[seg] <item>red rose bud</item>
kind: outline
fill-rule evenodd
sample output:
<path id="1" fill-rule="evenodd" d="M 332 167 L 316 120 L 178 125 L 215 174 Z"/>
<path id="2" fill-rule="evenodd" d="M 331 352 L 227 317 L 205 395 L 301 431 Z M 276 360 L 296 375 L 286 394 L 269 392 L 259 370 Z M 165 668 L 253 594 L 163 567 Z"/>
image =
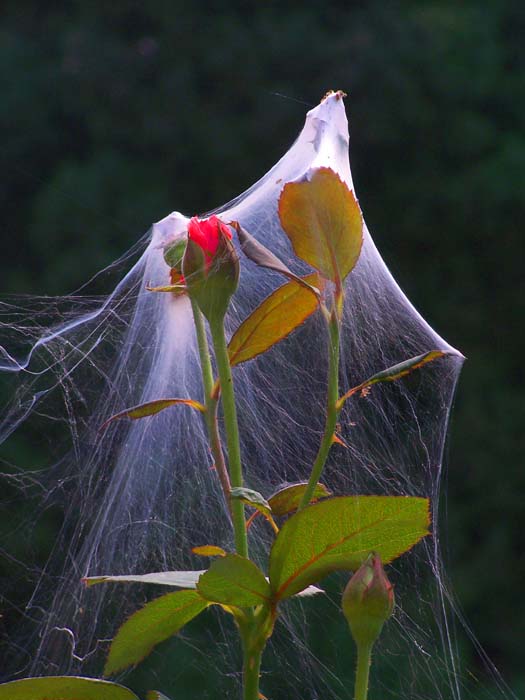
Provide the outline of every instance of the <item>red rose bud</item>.
<path id="1" fill-rule="evenodd" d="M 371 647 L 378 637 L 386 620 L 391 616 L 394 606 L 394 594 L 393 587 L 386 576 L 379 555 L 372 553 L 351 578 L 343 593 L 342 600 L 343 612 L 349 624 L 351 632 L 356 644 Z"/>
<path id="2" fill-rule="evenodd" d="M 208 321 L 224 317 L 231 297 L 237 288 L 239 277 L 239 263 L 237 254 L 231 241 L 232 235 L 228 227 L 215 216 L 203 221 L 194 216 L 188 224 L 188 241 L 182 263 L 183 272 L 189 295 L 195 300 Z"/>
<path id="3" fill-rule="evenodd" d="M 203 250 L 206 260 L 206 264 L 209 266 L 217 252 L 221 237 L 225 237 L 231 241 L 232 235 L 228 227 L 214 215 L 205 220 L 199 220 L 196 216 L 191 219 L 188 226 L 188 231 L 189 239 L 196 243 Z"/>

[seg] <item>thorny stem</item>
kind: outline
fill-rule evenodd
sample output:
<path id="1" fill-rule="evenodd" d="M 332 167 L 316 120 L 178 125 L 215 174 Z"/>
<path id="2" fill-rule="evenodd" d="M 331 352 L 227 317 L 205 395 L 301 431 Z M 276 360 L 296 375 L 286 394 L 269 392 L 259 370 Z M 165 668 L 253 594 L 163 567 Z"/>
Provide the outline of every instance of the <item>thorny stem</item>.
<path id="1" fill-rule="evenodd" d="M 329 337 L 329 365 L 328 376 L 327 409 L 324 434 L 310 475 L 309 480 L 298 509 L 300 510 L 309 504 L 313 496 L 326 462 L 334 437 L 337 421 L 340 411 L 338 407 L 339 391 L 339 376 L 340 334 L 340 320 L 334 303 L 328 323 Z"/>
<path id="2" fill-rule="evenodd" d="M 224 322 L 223 318 L 211 320 L 210 326 L 221 389 L 223 411 L 228 450 L 230 479 L 233 487 L 243 487 L 243 482 L 239 435 L 237 416 L 231 371 L 224 329 Z M 236 550 L 239 555 L 248 557 L 248 543 L 244 510 L 244 506 L 240 500 L 235 499 L 231 504 Z"/>
<path id="3" fill-rule="evenodd" d="M 357 659 L 354 700 L 367 700 L 368 694 L 368 685 L 371 660 L 372 645 L 357 645 Z"/>
<path id="4" fill-rule="evenodd" d="M 231 487 L 222 449 L 218 427 L 217 412 L 217 400 L 212 398 L 213 386 L 213 373 L 203 317 L 196 302 L 191 298 L 191 303 L 196 333 L 201 368 L 206 410 L 205 417 L 212 456 L 228 507 L 230 507 L 230 495 Z"/>

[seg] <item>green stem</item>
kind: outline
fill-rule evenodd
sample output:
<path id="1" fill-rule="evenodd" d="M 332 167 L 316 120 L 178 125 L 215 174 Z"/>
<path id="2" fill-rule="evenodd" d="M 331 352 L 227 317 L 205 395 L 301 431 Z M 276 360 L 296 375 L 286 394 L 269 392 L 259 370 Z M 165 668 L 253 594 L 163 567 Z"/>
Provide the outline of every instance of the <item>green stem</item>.
<path id="1" fill-rule="evenodd" d="M 339 395 L 339 376 L 340 332 L 340 323 L 334 306 L 328 323 L 329 335 L 329 361 L 327 403 L 327 410 L 324 433 L 310 476 L 309 480 L 298 509 L 300 510 L 309 504 L 313 496 L 326 462 L 332 444 L 340 410 L 337 406 Z"/>
<path id="2" fill-rule="evenodd" d="M 233 487 L 243 487 L 243 481 L 238 424 L 232 377 L 224 329 L 224 318 L 219 318 L 210 322 L 210 326 L 221 389 L 223 412 L 228 450 L 230 479 Z M 244 506 L 240 500 L 235 499 L 231 504 L 236 550 L 239 555 L 248 557 L 248 545 L 244 510 Z"/>
<path id="3" fill-rule="evenodd" d="M 237 500 L 232 503 L 230 499 L 231 483 L 235 486 L 242 486 L 243 482 L 238 426 L 232 376 L 224 331 L 223 319 L 210 325 L 220 383 L 231 475 L 231 482 L 225 463 L 218 429 L 217 410 L 218 401 L 213 398 L 214 381 L 203 316 L 194 300 L 191 300 L 201 364 L 206 410 L 206 416 L 210 445 L 222 486 L 231 511 L 234 529 L 236 549 L 240 555 L 248 557 L 248 546 L 243 503 Z M 249 614 L 246 636 L 243 640 L 243 700 L 259 700 L 259 678 L 262 655 L 262 650 L 251 650 L 248 641 L 255 629 L 256 624 L 252 614 Z"/>
<path id="4" fill-rule="evenodd" d="M 251 653 L 245 651 L 244 657 L 243 674 L 243 700 L 258 700 L 259 696 L 259 682 L 262 654 L 262 650 L 251 651 Z"/>
<path id="5" fill-rule="evenodd" d="M 217 401 L 212 398 L 214 381 L 213 373 L 203 316 L 194 300 L 190 298 L 193 314 L 202 375 L 206 412 L 205 416 L 211 452 L 228 507 L 230 507 L 230 497 L 231 485 L 223 454 L 218 427 L 217 412 Z"/>
<path id="6" fill-rule="evenodd" d="M 357 660 L 355 686 L 355 700 L 367 700 L 368 694 L 369 670 L 370 672 L 371 659 L 372 645 L 357 645 Z"/>

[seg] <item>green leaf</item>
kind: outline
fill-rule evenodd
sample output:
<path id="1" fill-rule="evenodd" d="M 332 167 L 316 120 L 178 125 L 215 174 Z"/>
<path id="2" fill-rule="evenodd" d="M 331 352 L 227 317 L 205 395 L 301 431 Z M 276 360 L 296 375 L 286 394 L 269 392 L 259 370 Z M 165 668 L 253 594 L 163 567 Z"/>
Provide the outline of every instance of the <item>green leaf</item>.
<path id="1" fill-rule="evenodd" d="M 234 366 L 251 359 L 264 352 L 286 337 L 306 320 L 318 307 L 318 300 L 311 290 L 293 281 L 280 287 L 265 299 L 243 322 L 238 328 L 231 339 L 228 348 L 230 364 Z M 321 281 L 316 273 L 303 278 L 307 281 L 321 288 Z"/>
<path id="2" fill-rule="evenodd" d="M 237 222 L 232 222 L 229 224 L 236 229 L 241 247 L 241 249 L 248 258 L 260 266 L 274 271 L 280 273 L 303 286 L 318 297 L 320 296 L 320 292 L 315 282 L 310 282 L 307 278 L 302 278 L 296 275 L 272 252 L 250 234 Z"/>
<path id="3" fill-rule="evenodd" d="M 75 677 L 49 676 L 49 677 L 21 679 L 0 685 L 0 700 L 139 700 L 135 694 L 123 686 L 107 681 L 89 678 Z"/>
<path id="4" fill-rule="evenodd" d="M 317 582 L 330 572 L 339 569 L 356 570 L 371 552 L 376 552 L 384 563 L 388 563 L 410 548 L 428 533 L 429 519 L 429 502 L 427 498 L 383 496 L 350 496 L 333 498 L 311 505 L 291 516 L 281 529 L 274 543 L 270 554 L 269 575 L 272 589 L 277 600 L 289 597 Z"/>
<path id="5" fill-rule="evenodd" d="M 197 591 L 191 590 L 183 590 L 164 595 L 150 602 L 131 616 L 119 629 L 111 645 L 104 671 L 105 676 L 112 675 L 124 669 L 137 664 L 147 656 L 156 645 L 177 633 L 182 627 L 208 607 L 209 603 L 201 597 Z"/>
<path id="6" fill-rule="evenodd" d="M 159 572 L 140 575 L 105 575 L 83 578 L 82 581 L 89 587 L 102 583 L 140 583 L 162 585 L 190 589 L 195 589 L 199 578 L 206 570 L 199 570 L 197 571 L 177 571 Z"/>
<path id="7" fill-rule="evenodd" d="M 215 603 L 240 607 L 249 607 L 258 605 L 267 601 L 271 593 L 269 584 L 264 575 L 252 561 L 236 554 L 228 554 L 227 556 L 215 560 L 208 571 L 201 576 L 197 585 L 197 589 L 203 598 Z"/>
<path id="8" fill-rule="evenodd" d="M 202 412 L 206 411 L 205 406 L 199 402 L 191 399 L 173 398 L 168 399 L 160 399 L 144 403 L 125 410 L 114 415 L 104 422 L 100 428 L 101 431 L 112 421 L 124 418 L 135 420 L 150 416 L 156 414 L 165 409 L 174 405 L 183 404 Z"/>
<path id="9" fill-rule="evenodd" d="M 146 700 L 170 700 L 167 696 L 162 693 L 162 692 L 154 690 L 155 691 L 148 691 L 146 695 Z"/>
<path id="10" fill-rule="evenodd" d="M 447 355 L 444 351 L 433 350 L 409 359 L 397 364 L 374 375 L 355 387 L 346 392 L 338 401 L 337 406 L 340 410 L 347 399 L 357 392 L 365 392 L 370 387 L 375 384 L 383 382 L 392 382 L 409 374 L 413 371 L 436 359 Z"/>
<path id="11" fill-rule="evenodd" d="M 300 482 L 283 487 L 269 498 L 268 502 L 271 507 L 272 511 L 275 516 L 283 516 L 297 510 L 307 486 L 307 482 Z M 322 483 L 318 483 L 315 488 L 311 502 L 313 502 L 331 496 L 331 492 Z"/>
<path id="12" fill-rule="evenodd" d="M 248 488 L 240 487 L 233 487 L 230 492 L 231 499 L 241 500 L 240 501 L 247 505 L 255 508 L 264 515 L 271 515 L 272 510 L 267 500 L 257 491 Z"/>
<path id="13" fill-rule="evenodd" d="M 316 269 L 326 278 L 339 285 L 355 266 L 360 254 L 363 237 L 363 222 L 360 210 L 353 193 L 331 168 L 322 167 L 310 171 L 303 180 L 287 183 L 284 187 L 279 200 L 279 214 L 282 227 L 290 240 L 296 255 Z"/>

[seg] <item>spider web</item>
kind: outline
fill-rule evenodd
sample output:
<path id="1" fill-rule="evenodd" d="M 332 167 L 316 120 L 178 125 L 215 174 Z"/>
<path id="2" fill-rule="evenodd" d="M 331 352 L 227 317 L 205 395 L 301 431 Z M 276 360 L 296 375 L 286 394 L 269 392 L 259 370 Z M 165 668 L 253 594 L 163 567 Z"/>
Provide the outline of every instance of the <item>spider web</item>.
<path id="1" fill-rule="evenodd" d="M 9 465 L 5 472 L 11 498 L 34 499 L 34 522 L 52 507 L 59 506 L 63 521 L 47 566 L 23 570 L 36 584 L 18 627 L 7 639 L 6 678 L 53 674 L 98 675 L 110 638 L 121 621 L 140 604 L 165 590 L 105 585 L 86 590 L 79 581 L 85 575 L 203 568 L 205 562 L 191 553 L 191 547 L 209 543 L 232 549 L 232 531 L 200 417 L 182 406 L 141 421 L 117 421 L 101 434 L 99 428 L 110 416 L 130 406 L 163 397 L 201 397 L 199 364 L 188 299 L 146 290 L 146 286 L 166 285 L 169 271 L 162 254 L 163 244 L 184 232 L 188 219 L 176 211 L 152 226 L 147 236 L 105 273 L 121 276 L 108 297 L 88 296 L 89 284 L 77 295 L 60 299 L 7 300 L 0 306 L 0 366 L 10 380 L 11 398 L 2 415 L 0 439 L 5 440 L 30 417 L 36 435 L 48 431 L 62 456 L 45 469 L 29 470 Z M 394 384 L 377 385 L 366 398 L 352 397 L 340 416 L 340 434 L 347 446 L 333 446 L 322 480 L 336 494 L 422 495 L 432 498 L 433 534 L 389 568 L 398 603 L 395 619 L 388 625 L 374 663 L 374 686 L 383 697 L 442 699 L 479 696 L 480 690 L 458 666 L 454 630 L 457 615 L 442 568 L 439 527 L 442 463 L 449 413 L 463 358 L 425 322 L 394 281 L 365 227 L 364 247 L 356 267 L 347 279 L 341 355 L 340 386 L 348 389 L 382 369 L 429 350 L 443 350 L 447 355 Z M 234 369 L 246 484 L 268 496 L 284 483 L 307 479 L 324 426 L 328 344 L 323 320 L 318 314 L 265 355 Z M 345 576 L 333 575 L 326 583 L 326 595 L 287 604 L 263 661 L 262 691 L 273 699 L 350 697 L 355 652 L 338 607 Z M 305 125 L 292 147 L 264 177 L 236 199 L 214 211 L 225 221 L 237 220 L 299 274 L 307 271 L 294 256 L 277 217 L 277 203 L 283 185 L 317 166 L 330 166 L 353 189 L 348 154 L 348 127 L 342 99 L 334 93 L 307 114 Z M 190 677 L 198 697 L 235 696 L 241 660 L 230 621 L 209 611 L 124 681 L 139 690 L 157 687 L 170 673 L 165 692 L 177 698 Z M 230 332 L 284 279 L 242 258 L 241 281 L 226 320 Z M 252 551 L 264 566 L 271 535 L 264 522 L 256 521 L 249 532 Z M 11 534 L 31 539 L 32 525 L 26 523 Z M 201 678 L 213 674 L 213 689 Z M 501 697 L 511 697 L 500 680 Z"/>

